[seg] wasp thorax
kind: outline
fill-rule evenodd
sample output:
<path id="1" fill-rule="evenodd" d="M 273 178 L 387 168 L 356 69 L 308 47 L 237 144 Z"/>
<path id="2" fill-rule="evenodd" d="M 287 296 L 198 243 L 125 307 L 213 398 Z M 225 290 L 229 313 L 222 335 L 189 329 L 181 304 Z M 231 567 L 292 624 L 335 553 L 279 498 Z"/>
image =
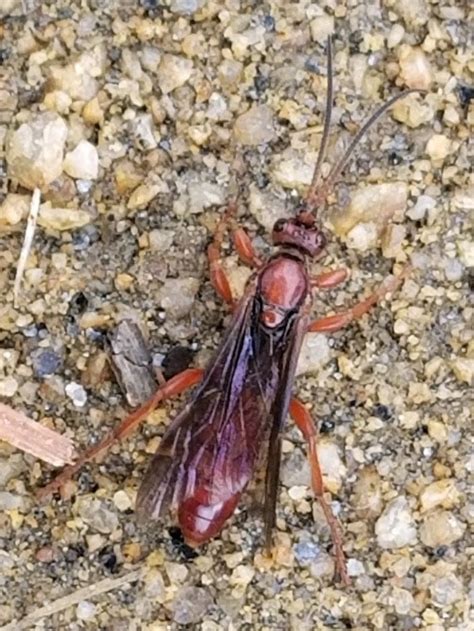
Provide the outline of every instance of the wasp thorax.
<path id="1" fill-rule="evenodd" d="M 274 245 L 292 246 L 302 251 L 307 255 L 314 257 L 321 253 L 324 249 L 326 245 L 326 239 L 323 233 L 318 229 L 300 221 L 297 219 L 279 219 L 274 225 L 272 234 L 272 238 Z"/>

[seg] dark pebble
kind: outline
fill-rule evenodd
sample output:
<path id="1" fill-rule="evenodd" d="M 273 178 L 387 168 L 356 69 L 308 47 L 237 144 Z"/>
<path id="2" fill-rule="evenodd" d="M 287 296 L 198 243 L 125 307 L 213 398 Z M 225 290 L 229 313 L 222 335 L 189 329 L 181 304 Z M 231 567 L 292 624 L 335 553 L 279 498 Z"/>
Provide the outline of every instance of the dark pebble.
<path id="1" fill-rule="evenodd" d="M 53 349 L 39 349 L 33 352 L 32 357 L 33 369 L 36 376 L 41 378 L 50 376 L 56 373 L 61 368 L 62 362 L 62 358 Z"/>

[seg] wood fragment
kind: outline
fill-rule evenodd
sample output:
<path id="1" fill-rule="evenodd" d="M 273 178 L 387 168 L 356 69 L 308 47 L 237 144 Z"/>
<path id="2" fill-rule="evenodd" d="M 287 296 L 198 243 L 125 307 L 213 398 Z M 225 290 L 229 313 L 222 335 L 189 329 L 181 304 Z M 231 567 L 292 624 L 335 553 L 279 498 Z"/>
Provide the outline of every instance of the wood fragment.
<path id="1" fill-rule="evenodd" d="M 55 466 L 62 466 L 73 462 L 76 454 L 72 443 L 69 438 L 54 431 L 29 418 L 23 413 L 14 409 L 7 405 L 0 403 L 0 439 L 19 449 Z"/>
<path id="2" fill-rule="evenodd" d="M 34 236 L 40 204 L 40 189 L 35 188 L 32 196 L 29 215 L 27 221 L 24 239 L 18 262 L 14 284 L 14 307 L 18 309 L 20 290 L 22 281 L 28 257 L 32 244 Z"/>
<path id="3" fill-rule="evenodd" d="M 142 567 L 138 569 L 134 569 L 119 577 L 115 578 L 107 578 L 77 590 L 50 603 L 40 608 L 18 621 L 14 621 L 4 626 L 0 627 L 0 631 L 20 631 L 31 628 L 31 625 L 44 618 L 51 616 L 79 603 L 84 600 L 92 599 L 102 594 L 119 588 L 128 583 L 132 583 L 137 581 L 145 574 L 145 569 Z"/>
<path id="4" fill-rule="evenodd" d="M 152 396 L 158 387 L 152 365 L 152 358 L 147 343 L 139 326 L 133 320 L 123 319 L 109 336 L 110 358 L 112 367 L 117 380 L 129 404 L 133 408 L 140 406 Z"/>

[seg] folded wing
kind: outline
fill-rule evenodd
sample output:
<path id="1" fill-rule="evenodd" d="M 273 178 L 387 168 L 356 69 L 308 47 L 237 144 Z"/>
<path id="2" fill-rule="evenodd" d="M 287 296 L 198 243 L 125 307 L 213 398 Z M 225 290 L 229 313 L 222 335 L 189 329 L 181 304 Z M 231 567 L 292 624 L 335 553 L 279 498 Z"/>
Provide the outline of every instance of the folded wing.
<path id="1" fill-rule="evenodd" d="M 233 511 L 242 491 L 252 477 L 264 442 L 286 415 L 294 371 L 294 346 L 298 333 L 299 313 L 290 314 L 282 327 L 271 331 L 260 325 L 260 300 L 250 290 L 240 304 L 219 348 L 191 402 L 175 419 L 165 434 L 144 478 L 137 497 L 137 510 L 141 516 L 156 519 L 168 508 L 177 509 L 182 528 L 190 520 L 202 519 L 217 532 Z"/>

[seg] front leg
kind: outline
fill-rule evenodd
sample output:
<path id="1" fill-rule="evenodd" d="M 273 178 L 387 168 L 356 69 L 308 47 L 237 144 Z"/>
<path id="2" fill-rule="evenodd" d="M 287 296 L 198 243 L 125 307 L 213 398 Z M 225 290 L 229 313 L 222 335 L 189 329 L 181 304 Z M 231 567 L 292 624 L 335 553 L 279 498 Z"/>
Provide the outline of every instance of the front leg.
<path id="1" fill-rule="evenodd" d="M 319 274 L 311 279 L 311 287 L 321 289 L 331 289 L 337 286 L 346 280 L 348 276 L 348 270 L 344 268 L 333 270 Z"/>
<path id="2" fill-rule="evenodd" d="M 218 295 L 232 308 L 236 305 L 232 293 L 231 287 L 221 261 L 220 252 L 225 231 L 230 226 L 232 230 L 234 245 L 241 260 L 252 267 L 257 268 L 261 267 L 262 261 L 258 256 L 249 237 L 243 228 L 239 228 L 236 223 L 234 218 L 237 211 L 237 205 L 235 199 L 229 203 L 226 211 L 220 220 L 215 231 L 213 240 L 208 249 L 208 256 L 210 267 L 210 271 L 211 281 Z"/>
<path id="3" fill-rule="evenodd" d="M 399 275 L 388 277 L 377 290 L 364 299 L 345 311 L 318 319 L 309 324 L 308 328 L 308 332 L 322 332 L 327 333 L 336 332 L 362 316 L 370 310 L 370 308 L 384 298 L 386 294 L 394 292 L 406 277 L 411 270 L 411 266 L 407 264 Z"/>

